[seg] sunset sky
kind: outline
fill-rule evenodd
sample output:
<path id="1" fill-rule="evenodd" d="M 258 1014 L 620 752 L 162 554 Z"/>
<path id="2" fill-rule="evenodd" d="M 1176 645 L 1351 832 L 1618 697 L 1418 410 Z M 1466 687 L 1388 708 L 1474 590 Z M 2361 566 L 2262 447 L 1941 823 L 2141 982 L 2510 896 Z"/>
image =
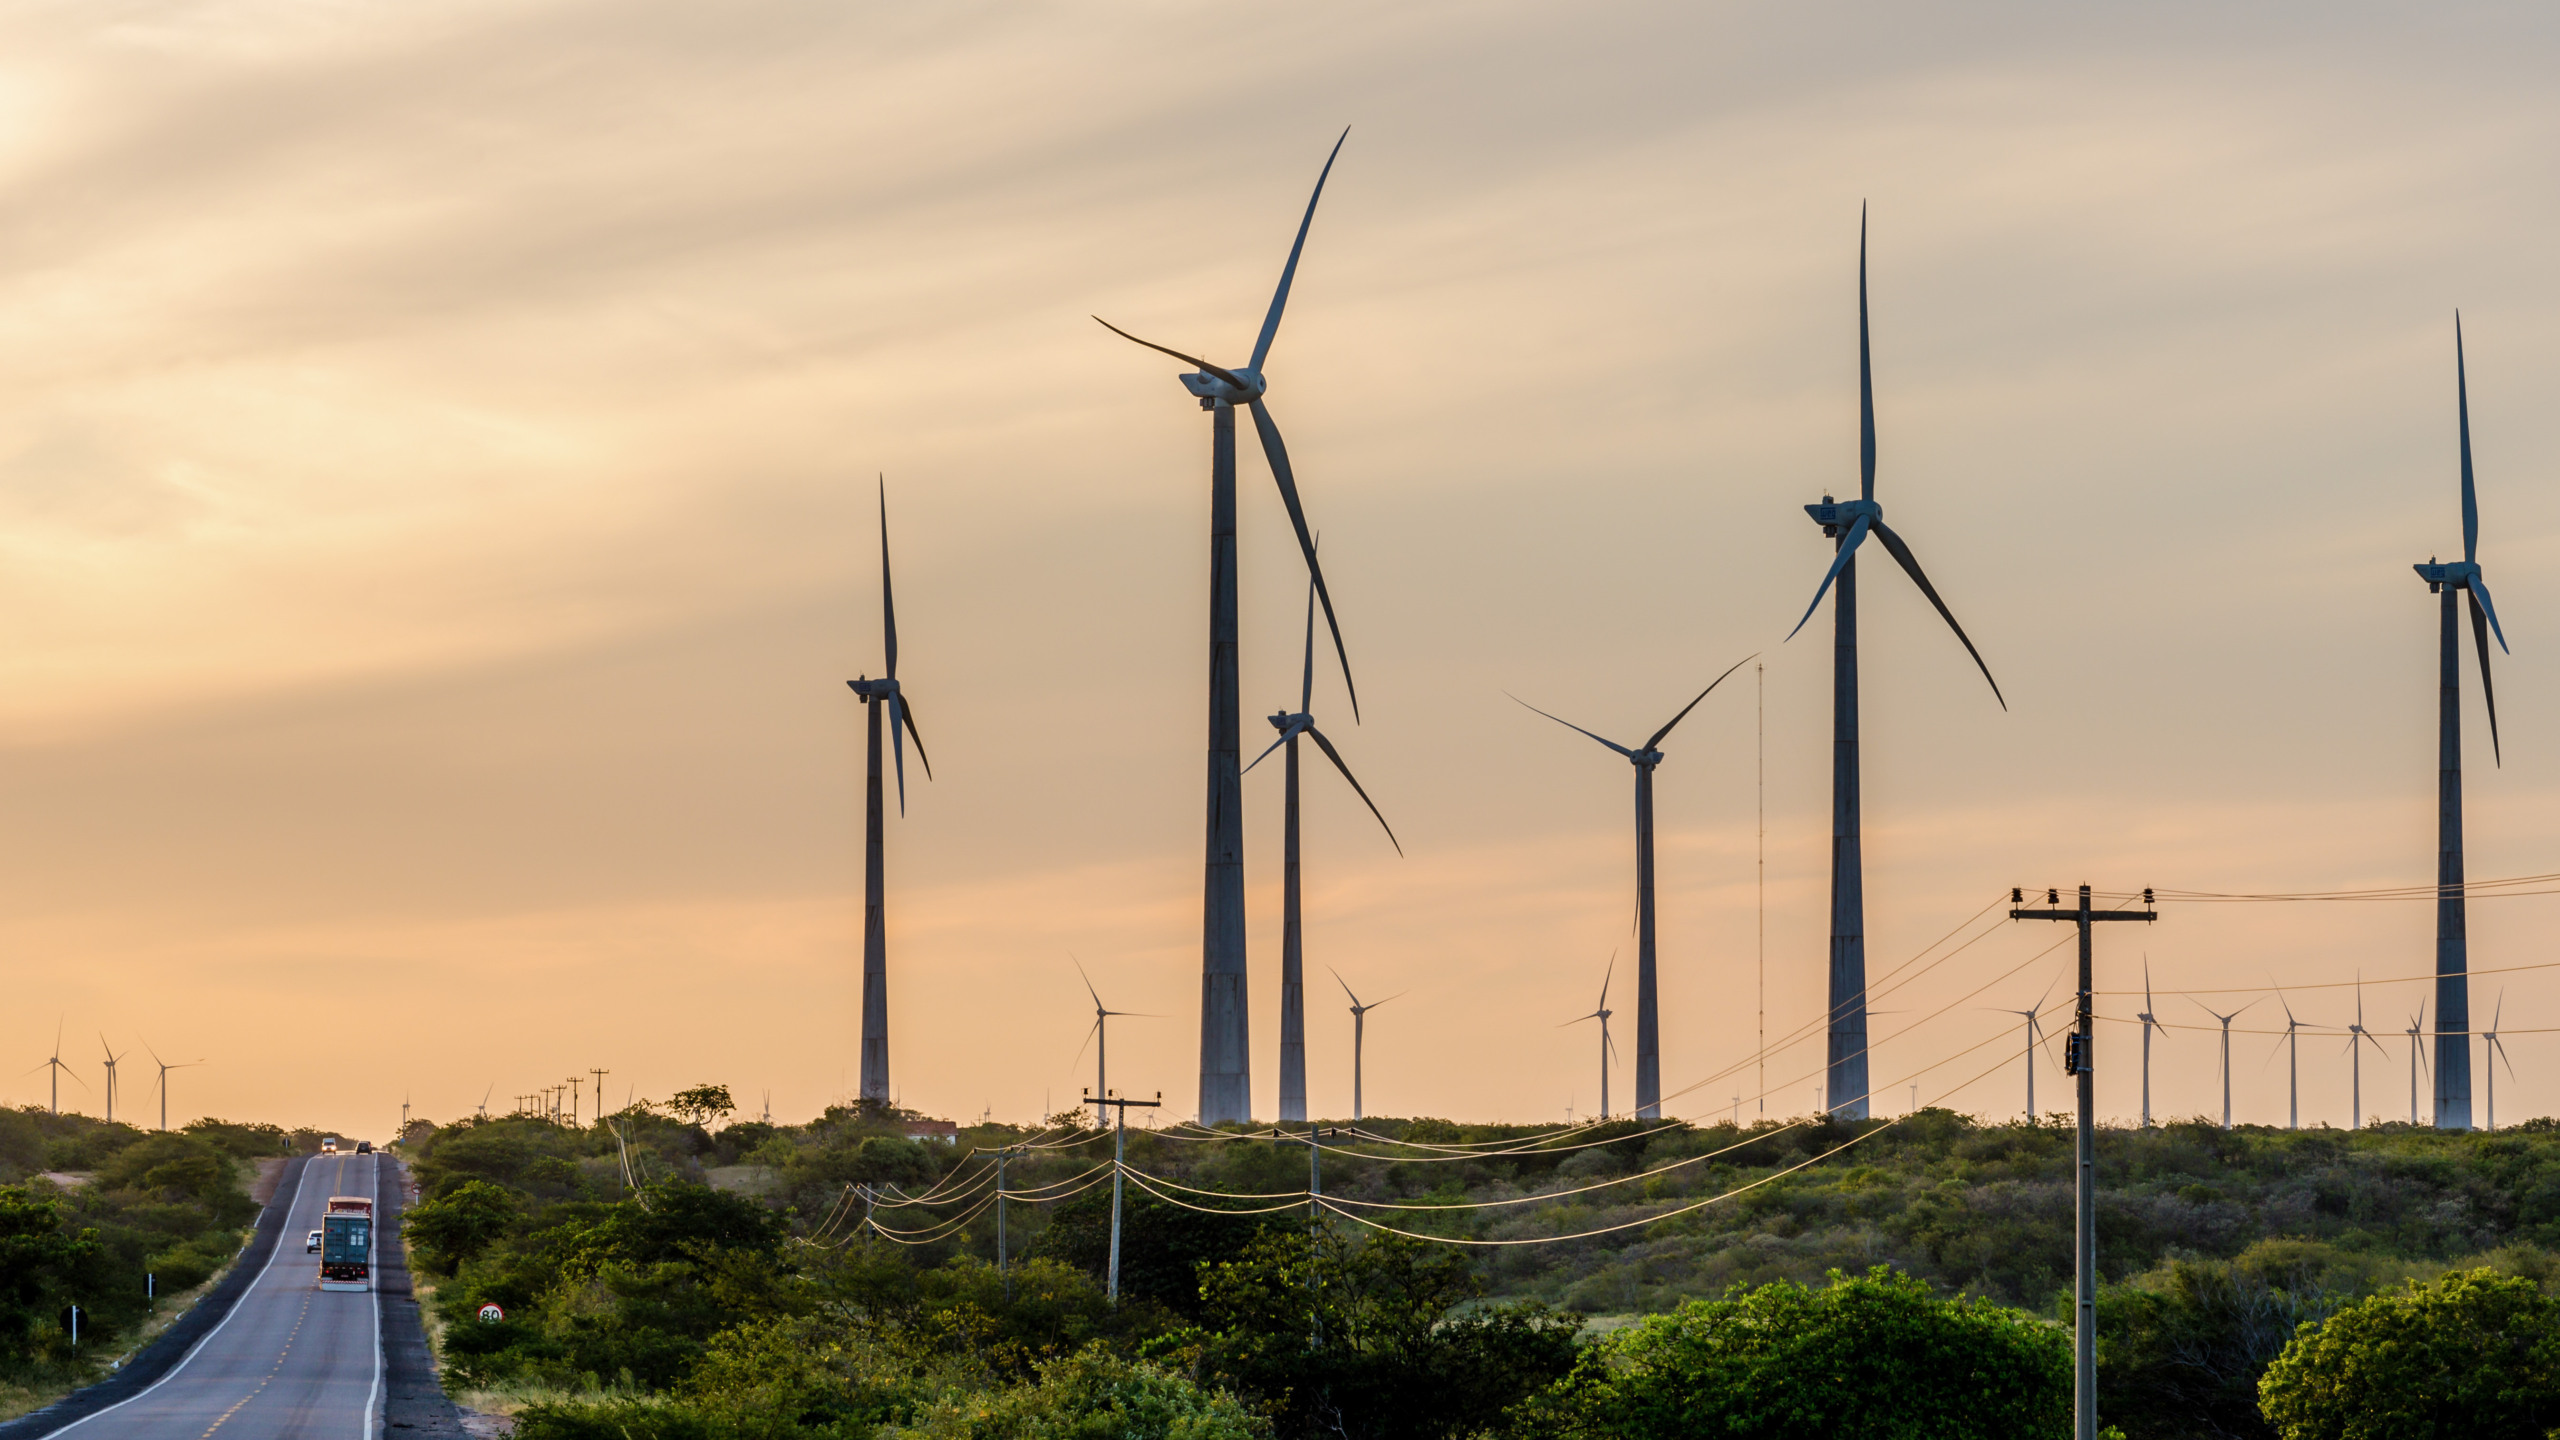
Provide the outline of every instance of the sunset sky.
<path id="1" fill-rule="evenodd" d="M 710 1079 L 795 1120 L 853 1092 L 859 995 L 861 708 L 842 682 L 881 665 L 874 476 L 887 475 L 906 684 L 936 764 L 890 830 L 892 1069 L 904 1105 L 1026 1121 L 1093 1081 L 1078 956 L 1117 1009 L 1111 1083 L 1190 1107 L 1197 1063 L 1208 427 L 1165 361 L 1102 332 L 1090 314 L 1226 364 L 1243 359 L 1324 151 L 1350 125 L 1268 371 L 1362 690 L 1363 724 L 1320 670 L 1315 709 L 1405 842 L 1402 860 L 1329 774 L 1307 789 L 1311 1105 L 1348 1113 L 1350 1026 L 1328 965 L 1369 996 L 1369 1111 L 1553 1121 L 1597 1103 L 1592 1000 L 1619 951 L 1620 1100 L 1633 1088 L 1628 768 L 1504 696 L 1633 741 L 1733 661 L 1760 654 L 1678 730 L 1660 774 L 1665 1088 L 1684 1117 L 1753 1111 L 1760 1016 L 1759 779 L 1765 769 L 1765 1014 L 1777 1038 L 1823 1004 L 1830 618 L 1783 644 L 1829 557 L 1802 504 L 1857 488 L 1855 245 L 1869 206 L 1881 499 L 2001 681 L 2008 712 L 1902 578 L 1863 566 L 1869 967 L 1883 974 L 2018 885 L 2266 892 L 2428 883 L 2434 871 L 2436 606 L 2409 563 L 2459 553 L 2452 316 L 2464 313 L 2486 570 L 2506 626 L 2498 769 L 2465 653 L 2472 876 L 2560 872 L 2560 271 L 2560 19 L 2543 6 L 1050 5 L 284 2 L 16 6 L 0 16 L 0 733 L 0 1101 L 41 1104 L 58 1023 L 72 1108 L 100 1109 L 99 1041 L 130 1051 L 119 1114 L 151 1114 L 145 1044 L 178 1063 L 171 1120 L 209 1114 L 389 1132 L 403 1098 L 441 1120 L 601 1065 L 614 1102 Z M 2178 990 L 2369 979 L 2364 1110 L 2406 1117 L 2406 1026 L 2433 958 L 2428 904 L 2179 905 L 2100 935 L 2101 989 L 2137 989 L 2146 954 L 2165 1021 L 2212 1025 Z M 2064 972 L 2061 927 L 2003 928 L 1878 1006 L 1880 1112 L 1933 1101 L 1995 1115 L 2021 1106 L 2014 1017 Z M 1260 456 L 1241 469 L 1246 738 L 1296 694 L 1303 572 Z M 2475 1016 L 2506 997 L 2500 1121 L 2560 1108 L 2560 970 L 2478 979 Z M 1277 1109 L 1278 767 L 1247 777 L 1256 1110 Z M 2299 990 L 2305 1120 L 2347 1120 L 2349 989 Z M 2474 967 L 2554 964 L 2559 894 L 2473 904 Z M 2155 1043 L 2157 1111 L 2218 1108 L 2213 1034 L 2181 1027 Z M 2234 1037 L 2240 1117 L 2282 1123 L 2286 1066 L 2259 1032 Z M 1769 1057 L 1769 1112 L 1809 1108 L 1819 1042 Z M 2135 1111 L 2133 1030 L 2101 1031 L 2101 1108 Z"/>

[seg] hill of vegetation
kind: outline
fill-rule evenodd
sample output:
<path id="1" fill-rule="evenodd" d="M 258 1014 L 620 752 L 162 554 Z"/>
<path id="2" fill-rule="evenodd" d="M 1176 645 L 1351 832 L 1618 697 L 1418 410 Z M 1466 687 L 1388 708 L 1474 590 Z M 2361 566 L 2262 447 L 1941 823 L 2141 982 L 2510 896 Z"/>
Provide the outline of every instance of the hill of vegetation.
<path id="1" fill-rule="evenodd" d="M 96 1375 L 134 1330 L 210 1278 L 240 1250 L 260 1210 L 249 1194 L 253 1160 L 317 1147 L 317 1135 L 292 1135 L 274 1126 L 201 1119 L 179 1131 L 160 1132 L 32 1108 L 0 1111 L 0 1416 L 23 1412 Z M 73 1344 L 71 1310 L 79 1309 L 78 1344 Z"/>
<path id="2" fill-rule="evenodd" d="M 1116 1304 L 1102 1293 L 1110 1252 L 1110 1137 L 1071 1113 L 1040 1129 L 965 1126 L 946 1142 L 917 1117 L 889 1109 L 832 1109 L 808 1125 L 717 1124 L 727 1094 L 708 1086 L 589 1130 L 503 1118 L 437 1128 L 409 1146 L 426 1194 L 409 1225 L 420 1269 L 437 1278 L 449 1384 L 528 1397 L 526 1439 L 1067 1434 L 1089 1413 L 1157 1416 L 1108 1433 L 1426 1435 L 1637 1433 L 1627 1381 L 1663 1355 L 1692 1356 L 1697 1395 L 1765 1393 L 1752 1368 L 1782 1361 L 1716 1351 L 1746 1312 L 1763 1335 L 1803 1326 L 1800 1357 L 1855 1335 L 1862 1356 L 1976 1347 L 1989 1374 L 2018 1380 L 2011 1423 L 2066 1395 L 2072 1135 L 2063 1124 L 1981 1124 L 1947 1112 L 1853 1125 L 1814 1120 L 1746 1127 L 1619 1123 L 1573 1130 L 1373 1120 L 1323 1142 L 1323 1218 L 1309 1215 L 1310 1152 L 1302 1134 L 1130 1131 Z M 2129 1437 L 2269 1435 L 2258 1386 L 2300 1327 L 2418 1280 L 2486 1268 L 2538 1291 L 2560 1277 L 2560 1126 L 2464 1135 L 2401 1127 L 2293 1132 L 2189 1123 L 2101 1132 L 2102 1414 Z M 1731 1434 L 1800 1432 L 1811 1412 L 1759 1422 L 1717 1413 Z M 1927 1422 L 1944 1434 L 2003 1433 L 1979 1415 Z M 1000 1272 L 993 1152 L 1006 1158 Z"/>

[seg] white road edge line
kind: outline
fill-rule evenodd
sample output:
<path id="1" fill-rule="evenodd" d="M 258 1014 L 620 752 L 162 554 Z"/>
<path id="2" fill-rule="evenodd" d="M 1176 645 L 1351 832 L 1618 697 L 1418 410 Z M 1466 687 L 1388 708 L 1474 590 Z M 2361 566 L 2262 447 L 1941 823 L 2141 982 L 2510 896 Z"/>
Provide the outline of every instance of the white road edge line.
<path id="1" fill-rule="evenodd" d="M 284 1244 L 290 1230 L 293 1213 L 299 1204 L 311 1167 L 306 1161 L 292 1198 L 286 1206 L 275 1249 L 268 1263 L 241 1293 L 230 1312 L 203 1337 L 161 1378 L 126 1400 L 99 1410 L 47 1433 L 46 1440 L 66 1434 L 76 1428 L 145 1398 L 180 1374 L 228 1324 L 285 1254 Z"/>
<path id="2" fill-rule="evenodd" d="M 373 1184 L 375 1214 L 368 1239 L 371 1254 L 368 1269 L 376 1299 L 372 1308 L 374 1323 L 374 1365 L 372 1381 L 359 1440 L 371 1440 L 382 1432 L 377 1409 L 383 1399 L 386 1361 L 383 1343 L 382 1316 L 382 1294 L 380 1280 L 382 1244 L 381 1207 L 381 1153 L 374 1151 Z"/>

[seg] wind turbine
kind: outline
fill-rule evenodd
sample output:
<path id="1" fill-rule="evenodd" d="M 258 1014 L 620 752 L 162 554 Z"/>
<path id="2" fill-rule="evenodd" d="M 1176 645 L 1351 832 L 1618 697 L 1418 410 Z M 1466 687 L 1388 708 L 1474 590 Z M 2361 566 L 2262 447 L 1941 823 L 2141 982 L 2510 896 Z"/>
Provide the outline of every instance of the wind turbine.
<path id="1" fill-rule="evenodd" d="M 104 1055 L 103 1067 L 105 1074 L 104 1098 L 105 1102 L 105 1123 L 113 1125 L 118 1073 L 117 1066 L 121 1056 L 111 1050 L 101 1033 L 99 1037 Z"/>
<path id="2" fill-rule="evenodd" d="M 1521 701 L 1523 706 L 1593 740 L 1628 760 L 1635 770 L 1635 812 L 1638 956 L 1638 1000 L 1635 1116 L 1642 1119 L 1659 1118 L 1661 1097 L 1657 973 L 1653 780 L 1654 771 L 1666 756 L 1656 747 L 1714 688 L 1752 657 L 1745 657 L 1720 675 L 1637 748 L 1623 746 Z"/>
<path id="3" fill-rule="evenodd" d="M 2219 1021 L 2221 1026 L 2220 1049 L 2220 1062 L 2223 1098 L 2223 1114 L 2222 1129 L 2231 1129 L 2230 1066 L 2229 1037 L 2231 1021 L 2266 997 L 2260 995 L 2227 1015 L 2214 1011 L 2200 1001 L 2192 1001 Z"/>
<path id="4" fill-rule="evenodd" d="M 1919 588 L 1975 660 L 2005 712 L 2005 700 L 1977 650 L 1923 572 L 1907 544 L 1884 521 L 1874 493 L 1877 455 L 1866 280 L 1866 217 L 1862 207 L 1859 256 L 1859 329 L 1861 493 L 1857 502 L 1837 502 L 1830 496 L 1804 509 L 1836 544 L 1836 555 L 1797 631 L 1809 620 L 1824 594 L 1835 587 L 1833 832 L 1829 972 L 1828 1109 L 1856 1118 L 1867 1117 L 1868 1063 L 1866 1034 L 1858 668 L 1855 552 L 1871 532 Z"/>
<path id="5" fill-rule="evenodd" d="M 2034 1094 L 2035 1061 L 2040 1037 L 2040 1014 L 2045 1003 L 2049 1001 L 2054 984 L 2058 984 L 2058 979 L 2050 984 L 2036 1007 L 2031 1009 L 2017 1010 L 1992 1007 L 1997 1013 L 2014 1014 L 2024 1017 L 2027 1043 L 2025 1053 L 2026 1075 L 2026 1118 L 2031 1125 L 2036 1117 Z"/>
<path id="6" fill-rule="evenodd" d="M 484 1097 L 478 1108 L 478 1116 L 483 1119 L 487 1119 L 487 1100 L 494 1091 L 494 1080 L 484 1092 Z"/>
<path id="7" fill-rule="evenodd" d="M 881 736 L 885 723 L 894 759 L 900 815 L 904 815 L 903 738 L 915 738 L 928 780 L 931 776 L 929 758 L 897 678 L 898 650 L 885 504 L 885 478 L 879 478 L 885 675 L 879 679 L 860 678 L 847 684 L 864 702 L 868 718 L 865 818 L 865 908 L 862 1030 L 860 1044 L 860 1099 L 885 1104 L 891 1100 L 885 922 L 885 834 Z"/>
<path id="8" fill-rule="evenodd" d="M 1284 857 L 1279 1114 L 1282 1121 L 1307 1120 L 1304 1029 L 1299 736 L 1311 739 L 1372 811 L 1401 857 L 1400 842 L 1330 741 L 1316 728 L 1311 712 L 1316 594 L 1311 582 L 1308 597 L 1301 704 L 1297 711 L 1276 713 L 1268 717 L 1280 737 L 1246 768 L 1247 772 L 1276 750 L 1284 750 Z"/>
<path id="9" fill-rule="evenodd" d="M 2356 1022 L 2349 1027 L 2349 1052 L 2352 1058 L 2351 1069 L 2351 1102 L 2353 1106 L 2350 1129 L 2362 1128 L 2364 1113 L 2361 1106 L 2361 1044 L 2370 1043 L 2376 1050 L 2378 1055 L 2387 1055 L 2378 1039 L 2362 1023 L 2361 980 L 2359 971 L 2356 988 Z"/>
<path id="10" fill-rule="evenodd" d="M 1363 1004 L 1337 971 L 1333 971 L 1337 980 L 1351 1000 L 1350 1012 L 1355 1022 L 1354 1075 L 1354 1122 L 1364 1119 L 1363 1098 L 1363 1060 L 1366 1012 L 1380 1007 L 1407 992 L 1400 992 L 1378 1002 Z"/>
<path id="11" fill-rule="evenodd" d="M 1122 338 L 1198 367 L 1178 379 L 1211 417 L 1209 724 L 1199 1121 L 1204 1125 L 1251 1120 L 1251 1102 L 1240 770 L 1235 408 L 1248 408 L 1328 622 L 1356 722 L 1359 710 L 1345 649 L 1282 438 L 1263 401 L 1268 382 L 1262 369 L 1280 325 L 1303 246 L 1334 158 L 1348 134 L 1347 127 L 1319 175 L 1247 364 L 1230 370 L 1138 337 L 1093 317 Z"/>
<path id="12" fill-rule="evenodd" d="M 2298 1031 L 2300 1023 L 2290 1010 L 2289 1001 L 2278 986 L 2275 993 L 2286 1013 L 2287 1025 L 2279 1047 L 2288 1051 L 2289 1075 L 2289 1116 L 2287 1129 L 2299 1130 L 2298 1049 Z M 2275 1052 L 2271 1048 L 2269 1060 Z"/>
<path id="13" fill-rule="evenodd" d="M 2153 1012 L 2154 1004 L 2146 954 L 2144 958 L 2145 992 L 2145 1010 L 2136 1016 L 2142 1027 L 2142 1063 L 2141 1124 L 2146 1129 L 2152 1124 L 2150 1096 L 2151 1044 L 2153 1031 L 2166 1031 Z"/>
<path id="14" fill-rule="evenodd" d="M 2406 1033 L 2411 1041 L 2410 1123 L 2413 1127 L 2418 1124 L 2419 1075 L 2425 1063 L 2420 1039 L 2424 1026 L 2424 998 Z"/>
<path id="15" fill-rule="evenodd" d="M 1097 1077 L 1094 1094 L 1097 1098 L 1097 1125 L 1107 1126 L 1108 1118 L 1105 1101 L 1100 1098 L 1110 1095 L 1107 1085 L 1107 1019 L 1117 1016 L 1132 1018 L 1157 1018 L 1136 1012 L 1120 1012 L 1108 1010 L 1100 1000 L 1079 960 L 1071 955 L 1071 959 L 1083 979 L 1094 1002 L 1095 1021 L 1086 1038 L 1097 1046 Z M 1080 1044 L 1078 1059 L 1083 1048 Z"/>
<path id="16" fill-rule="evenodd" d="M 156 1087 L 158 1092 L 160 1113 L 159 1128 L 163 1131 L 167 1131 L 168 1072 L 180 1068 L 193 1068 L 206 1063 L 202 1058 L 195 1062 L 184 1062 L 174 1065 L 162 1060 L 146 1042 L 146 1051 L 150 1053 L 157 1068 Z"/>
<path id="17" fill-rule="evenodd" d="M 59 1115 L 59 1080 L 64 1073 L 69 1072 L 76 1083 L 86 1089 L 85 1082 L 80 1080 L 60 1058 L 60 1049 L 62 1022 L 58 1020 L 56 1044 L 48 1058 L 28 1071 L 50 1067 L 52 1071 L 49 1112 Z"/>
<path id="18" fill-rule="evenodd" d="M 1614 951 L 1605 975 L 1596 1010 L 1563 1024 L 1578 1024 L 1585 1020 L 1597 1019 L 1600 1024 L 1601 1058 L 1601 1100 L 1598 1118 L 1604 1121 L 1609 1118 L 1609 1078 L 1613 1052 L 1608 1023 L 1614 1012 L 1607 1005 L 1607 994 L 1614 971 Z"/>
<path id="19" fill-rule="evenodd" d="M 2482 1034 L 2489 1056 L 2507 1063 L 2512 1078 L 2514 1074 L 2512 1064 L 2503 1048 L 2497 1029 L 2502 1014 L 2503 996 L 2502 990 L 2494 1007 L 2492 1026 Z M 2495 1130 L 2494 1091 L 2495 1066 L 2483 1061 L 2487 1082 L 2487 1100 L 2486 1129 Z"/>
<path id="20" fill-rule="evenodd" d="M 2467 407 L 2467 384 L 2458 311 L 2456 321 L 2460 489 L 2464 559 L 2456 564 L 2431 561 L 2413 567 L 2440 600 L 2439 771 L 2439 849 L 2436 948 L 2437 1045 L 2435 1123 L 2439 1128 L 2470 1129 L 2470 1066 L 2467 976 L 2467 917 L 2464 887 L 2458 591 L 2467 597 L 2495 760 L 2500 759 L 2488 644 L 2494 630 L 2501 651 L 2507 647 L 2476 557 L 2479 527 Z"/>

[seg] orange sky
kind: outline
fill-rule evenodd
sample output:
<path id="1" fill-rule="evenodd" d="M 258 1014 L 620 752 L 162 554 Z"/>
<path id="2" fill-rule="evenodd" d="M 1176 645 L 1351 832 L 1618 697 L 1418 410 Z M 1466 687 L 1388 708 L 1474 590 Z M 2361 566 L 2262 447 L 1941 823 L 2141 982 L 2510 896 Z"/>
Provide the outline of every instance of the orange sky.
<path id="1" fill-rule="evenodd" d="M 615 1100 L 712 1078 L 796 1118 L 851 1091 L 859 949 L 859 707 L 840 682 L 880 663 L 870 476 L 888 472 L 907 681 L 937 765 L 891 833 L 893 1072 L 905 1104 L 1025 1120 L 1092 1079 L 1075 953 L 1120 1009 L 1112 1082 L 1189 1103 L 1196 1060 L 1206 426 L 1163 363 L 1096 329 L 1089 313 L 1220 360 L 1245 351 L 1324 147 L 1351 124 L 1269 372 L 1361 682 L 1365 725 L 1320 681 L 1316 707 L 1406 844 L 1399 861 L 1343 788 L 1313 776 L 1308 827 L 1312 1104 L 1347 1110 L 1349 1029 L 1322 966 L 1397 999 L 1369 1021 L 1370 1110 L 1541 1120 L 1597 1099 L 1586 1011 L 1631 909 L 1626 769 L 1502 697 L 1505 689 L 1604 733 L 1642 734 L 1735 658 L 1766 657 L 1766 1009 L 1775 1035 L 1820 1006 L 1828 779 L 1827 618 L 1783 645 L 1828 556 L 1800 504 L 1856 485 L 1854 265 L 1858 205 L 1871 203 L 1882 498 L 2002 681 L 2006 715 L 1910 587 L 1881 574 L 1865 588 L 1870 966 L 1882 973 L 2014 884 L 2250 890 L 2421 883 L 2432 877 L 2435 609 L 2408 562 L 2457 551 L 2450 312 L 2466 310 L 2487 567 L 2516 653 L 2498 671 L 2507 765 L 2491 770 L 2473 692 L 2472 874 L 2560 871 L 2554 417 L 2555 23 L 2536 10 L 2154 7 L 1304 6 L 1203 18 L 1195 7 L 476 4 L 399 9 L 251 3 L 15 9 L 0 34 L 0 930 L 14 1071 L 44 1058 L 59 1020 L 94 1114 L 100 1042 L 175 1061 L 176 1110 L 387 1130 L 403 1095 L 438 1119 L 601 1065 Z M 1752 1051 L 1759 1004 L 1753 671 L 1686 721 L 1661 772 L 1665 1088 L 1686 1087 Z M 2432 963 L 2422 905 L 2187 908 L 2100 944 L 2111 987 L 2150 964 L 2164 989 L 2419 975 Z M 2060 972 L 2051 934 L 2001 932 L 1889 1002 L 1879 1082 L 1991 1039 Z M 1246 725 L 1295 694 L 1300 570 L 1258 457 L 1242 483 Z M 1258 1103 L 1275 1106 L 1278 775 L 1248 778 Z M 2502 1120 L 2560 1101 L 2557 980 L 2504 978 L 2515 1063 Z M 2475 966 L 2540 964 L 2554 896 L 2475 905 Z M 2005 1040 L 1928 1073 L 1920 1096 L 1994 1114 L 2020 1103 Z M 2211 1036 L 2179 1030 L 2157 1052 L 2162 1113 L 2215 1104 Z M 2333 1033 L 2303 1042 L 2306 1115 L 2345 1119 L 2346 1064 Z M 2284 1066 L 2244 1036 L 2233 1079 L 2244 1118 L 2282 1119 Z M 1804 1109 L 1814 1051 L 1771 1059 L 1772 1111 Z M 2366 1069 L 2367 1112 L 2405 1111 L 2405 1049 Z M 2133 1111 L 2134 1047 L 2109 1031 L 2101 1104 Z M 2421 987 L 2375 986 L 2369 1024 L 2398 1030 Z M 1716 1081 L 1671 1108 L 1716 1115 L 1758 1086 Z M 2334 1028 L 2353 1000 L 2324 990 L 2296 1010 Z"/>

